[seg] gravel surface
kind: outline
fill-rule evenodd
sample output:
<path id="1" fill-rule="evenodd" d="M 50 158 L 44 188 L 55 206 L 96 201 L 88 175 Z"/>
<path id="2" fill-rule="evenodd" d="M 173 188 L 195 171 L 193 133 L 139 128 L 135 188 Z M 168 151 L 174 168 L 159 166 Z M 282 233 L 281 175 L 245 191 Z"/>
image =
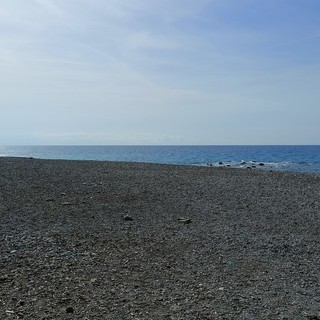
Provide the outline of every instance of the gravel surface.
<path id="1" fill-rule="evenodd" d="M 21 158 L 0 158 L 0 319 L 262 319 L 320 319 L 320 245 L 319 241 L 320 211 L 320 176 L 258 170 L 109 162 L 44 160 Z"/>

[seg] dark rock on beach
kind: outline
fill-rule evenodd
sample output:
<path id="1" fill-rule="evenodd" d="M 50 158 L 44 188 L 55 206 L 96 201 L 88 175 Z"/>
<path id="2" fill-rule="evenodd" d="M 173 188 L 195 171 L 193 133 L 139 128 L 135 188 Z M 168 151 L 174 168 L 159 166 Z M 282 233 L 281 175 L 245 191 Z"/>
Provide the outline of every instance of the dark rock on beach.
<path id="1" fill-rule="evenodd" d="M 129 221 L 133 221 L 133 217 L 132 217 L 129 215 L 125 215 L 124 218 L 124 220 Z"/>
<path id="2" fill-rule="evenodd" d="M 14 158 L 0 158 L 0 319 L 223 319 L 319 319 L 320 315 L 320 199 L 320 176 L 315 175 L 230 168 L 85 161 L 67 161 Z"/>

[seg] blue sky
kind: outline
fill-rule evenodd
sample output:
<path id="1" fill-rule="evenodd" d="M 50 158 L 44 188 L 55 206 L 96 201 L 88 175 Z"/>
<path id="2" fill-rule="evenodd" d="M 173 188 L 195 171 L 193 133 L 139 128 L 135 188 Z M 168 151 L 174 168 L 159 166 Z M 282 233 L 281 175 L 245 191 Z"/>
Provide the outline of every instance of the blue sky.
<path id="1" fill-rule="evenodd" d="M 0 7 L 0 145 L 21 144 L 319 144 L 320 130 L 320 0 L 314 0 L 113 0 L 1 0 Z"/>

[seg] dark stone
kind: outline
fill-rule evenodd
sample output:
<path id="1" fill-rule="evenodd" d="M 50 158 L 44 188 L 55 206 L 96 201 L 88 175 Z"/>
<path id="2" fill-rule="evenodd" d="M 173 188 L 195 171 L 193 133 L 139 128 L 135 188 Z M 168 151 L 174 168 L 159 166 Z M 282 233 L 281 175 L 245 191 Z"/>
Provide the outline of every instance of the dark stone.
<path id="1" fill-rule="evenodd" d="M 259 163 L 259 166 L 264 166 L 264 163 Z"/>
<path id="2" fill-rule="evenodd" d="M 70 306 L 66 308 L 66 312 L 69 313 L 74 313 L 74 311 L 73 307 Z"/>
<path id="3" fill-rule="evenodd" d="M 5 282 L 9 279 L 7 275 L 3 276 L 0 277 L 0 282 Z"/>
<path id="4" fill-rule="evenodd" d="M 178 221 L 184 224 L 188 224 L 192 222 L 193 221 L 189 218 L 179 218 Z"/>
<path id="5" fill-rule="evenodd" d="M 219 161 L 219 165 L 223 165 L 223 162 L 221 161 Z"/>
<path id="6" fill-rule="evenodd" d="M 124 218 L 125 221 L 131 221 L 134 219 L 129 215 L 125 215 Z"/>

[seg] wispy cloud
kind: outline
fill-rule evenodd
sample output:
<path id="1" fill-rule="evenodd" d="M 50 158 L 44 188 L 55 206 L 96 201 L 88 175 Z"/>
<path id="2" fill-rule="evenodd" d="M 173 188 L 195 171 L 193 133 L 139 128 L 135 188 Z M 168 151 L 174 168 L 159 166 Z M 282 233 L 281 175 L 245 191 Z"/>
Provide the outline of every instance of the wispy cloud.
<path id="1" fill-rule="evenodd" d="M 301 16 L 282 15 L 275 0 L 257 4 L 251 1 L 199 0 L 152 0 L 148 1 L 134 0 L 29 0 L 5 0 L 1 3 L 0 54 L 0 81 L 1 87 L 0 108 L 5 109 L 7 116 L 0 119 L 0 134 L 10 131 L 10 125 L 5 125 L 5 118 L 15 121 L 28 133 L 33 127 L 38 134 L 49 134 L 60 142 L 84 140 L 86 134 L 90 141 L 124 141 L 137 143 L 151 137 L 150 142 L 175 140 L 184 137 L 190 142 L 196 136 L 198 141 L 205 141 L 210 136 L 228 136 L 232 141 L 230 122 L 234 127 L 237 118 L 243 124 L 242 131 L 245 138 L 245 127 L 253 128 L 253 122 L 260 125 L 266 114 L 271 121 L 273 114 L 278 110 L 290 117 L 299 114 L 298 108 L 302 98 L 308 100 L 308 110 L 314 119 L 320 117 L 317 105 L 319 94 L 315 84 L 319 82 L 317 33 L 317 22 L 299 24 L 299 33 L 290 32 Z M 310 14 L 310 9 L 307 4 L 301 9 L 305 15 Z M 280 56 L 276 43 L 283 43 Z M 289 113 L 290 108 L 295 108 L 296 112 Z M 286 1 L 287 6 L 296 6 Z"/>

